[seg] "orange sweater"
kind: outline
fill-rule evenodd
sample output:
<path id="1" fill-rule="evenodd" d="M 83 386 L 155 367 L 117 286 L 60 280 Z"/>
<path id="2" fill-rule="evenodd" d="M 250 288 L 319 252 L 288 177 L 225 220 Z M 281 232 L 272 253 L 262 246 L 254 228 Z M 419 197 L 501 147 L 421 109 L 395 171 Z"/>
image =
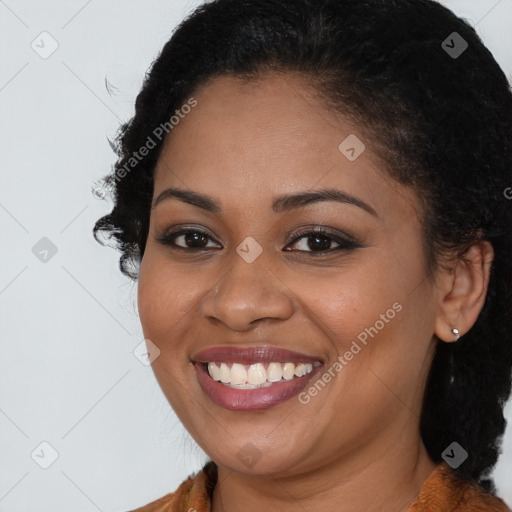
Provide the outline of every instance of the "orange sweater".
<path id="1" fill-rule="evenodd" d="M 424 483 L 417 499 L 409 508 L 407 512 L 511 512 L 504 502 L 497 497 L 487 493 L 477 485 L 461 480 L 454 474 L 446 463 L 442 463 L 433 471 Z M 211 494 L 216 482 L 216 466 L 210 461 L 196 475 L 192 475 L 180 485 L 176 491 L 131 512 L 211 512 Z"/>

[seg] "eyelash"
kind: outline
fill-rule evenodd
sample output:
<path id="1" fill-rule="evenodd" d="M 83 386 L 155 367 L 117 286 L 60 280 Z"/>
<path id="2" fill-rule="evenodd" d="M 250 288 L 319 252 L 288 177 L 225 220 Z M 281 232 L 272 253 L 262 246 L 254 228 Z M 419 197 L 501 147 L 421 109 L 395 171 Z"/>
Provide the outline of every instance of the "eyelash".
<path id="1" fill-rule="evenodd" d="M 299 250 L 295 251 L 321 255 L 331 253 L 337 251 L 347 251 L 362 247 L 359 243 L 351 237 L 347 235 L 343 236 L 336 235 L 321 227 L 319 228 L 312 228 L 295 233 L 290 241 L 286 246 L 297 243 L 302 238 L 313 236 L 320 236 L 328 239 L 338 245 L 338 247 L 331 249 L 315 251 L 309 251 Z M 163 245 L 169 246 L 173 250 L 182 250 L 188 252 L 195 252 L 211 250 L 213 248 L 192 248 L 179 246 L 175 242 L 178 237 L 189 234 L 199 234 L 211 240 L 215 240 L 206 232 L 198 228 L 186 228 L 173 232 L 171 232 L 157 238 L 157 242 Z"/>

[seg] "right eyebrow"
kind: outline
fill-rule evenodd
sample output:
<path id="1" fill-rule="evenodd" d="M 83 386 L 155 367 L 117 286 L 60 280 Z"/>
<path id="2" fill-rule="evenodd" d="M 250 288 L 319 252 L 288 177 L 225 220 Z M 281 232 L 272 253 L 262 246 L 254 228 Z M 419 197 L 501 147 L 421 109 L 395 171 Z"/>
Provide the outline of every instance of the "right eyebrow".
<path id="1" fill-rule="evenodd" d="M 174 198 L 186 203 L 193 205 L 213 213 L 219 214 L 222 209 L 219 203 L 212 198 L 203 194 L 187 190 L 173 188 L 169 188 L 160 193 L 153 203 L 152 208 L 154 208 L 163 200 Z"/>

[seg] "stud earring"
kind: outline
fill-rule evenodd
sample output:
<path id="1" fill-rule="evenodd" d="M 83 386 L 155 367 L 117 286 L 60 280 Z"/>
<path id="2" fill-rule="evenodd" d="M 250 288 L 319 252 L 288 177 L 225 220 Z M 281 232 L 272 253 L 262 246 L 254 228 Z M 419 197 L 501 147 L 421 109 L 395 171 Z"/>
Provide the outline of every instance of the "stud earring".
<path id="1" fill-rule="evenodd" d="M 458 329 L 454 328 L 452 330 L 453 336 L 454 334 L 455 340 L 453 341 L 458 341 L 460 339 L 460 335 Z"/>

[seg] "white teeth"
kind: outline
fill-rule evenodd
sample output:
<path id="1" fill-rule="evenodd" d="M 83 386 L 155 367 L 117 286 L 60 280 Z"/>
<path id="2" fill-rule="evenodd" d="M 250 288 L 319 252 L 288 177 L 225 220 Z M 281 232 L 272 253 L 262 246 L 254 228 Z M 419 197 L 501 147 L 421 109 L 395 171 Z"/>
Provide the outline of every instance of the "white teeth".
<path id="1" fill-rule="evenodd" d="M 247 383 L 254 385 L 263 384 L 267 379 L 267 373 L 262 363 L 251 364 L 247 373 Z"/>
<path id="2" fill-rule="evenodd" d="M 267 369 L 267 380 L 270 382 L 276 382 L 281 380 L 282 376 L 282 365 L 279 363 L 271 362 L 273 363 L 270 363 Z"/>
<path id="3" fill-rule="evenodd" d="M 245 383 L 247 384 L 226 384 L 224 385 L 231 388 L 240 389 L 255 389 L 272 386 L 271 385 L 273 384 L 271 382 L 265 381 L 266 382 L 260 385 L 256 385 Z"/>
<path id="4" fill-rule="evenodd" d="M 295 365 L 292 363 L 285 363 L 283 367 L 283 377 L 285 380 L 289 380 L 293 379 L 295 371 Z"/>
<path id="5" fill-rule="evenodd" d="M 233 363 L 230 368 L 227 363 L 221 363 L 209 362 L 207 366 L 209 374 L 215 381 L 219 381 L 231 387 L 241 389 L 253 389 L 268 386 L 275 382 L 291 380 L 303 376 L 312 372 L 314 367 L 318 366 L 321 362 L 311 363 L 300 363 L 296 365 L 290 362 L 286 363 L 273 362 L 269 363 L 266 370 L 263 363 L 257 363 L 250 365 L 245 365 L 237 363 Z"/>
<path id="6" fill-rule="evenodd" d="M 214 380 L 219 381 L 220 381 L 221 377 L 220 369 L 219 368 L 214 362 L 210 362 L 209 364 L 208 362 L 208 370 L 210 375 Z"/>
<path id="7" fill-rule="evenodd" d="M 220 381 L 223 383 L 230 383 L 231 379 L 231 373 L 230 369 L 227 365 L 226 363 L 221 363 L 220 368 Z"/>
<path id="8" fill-rule="evenodd" d="M 313 365 L 309 363 L 310 364 L 300 364 L 295 367 L 295 376 L 300 377 L 306 374 L 311 372 L 313 368 Z"/>
<path id="9" fill-rule="evenodd" d="M 252 383 L 251 380 L 248 380 L 248 373 L 243 365 L 236 363 L 234 363 L 231 368 L 230 380 L 231 384 L 244 384 L 247 382 Z"/>

